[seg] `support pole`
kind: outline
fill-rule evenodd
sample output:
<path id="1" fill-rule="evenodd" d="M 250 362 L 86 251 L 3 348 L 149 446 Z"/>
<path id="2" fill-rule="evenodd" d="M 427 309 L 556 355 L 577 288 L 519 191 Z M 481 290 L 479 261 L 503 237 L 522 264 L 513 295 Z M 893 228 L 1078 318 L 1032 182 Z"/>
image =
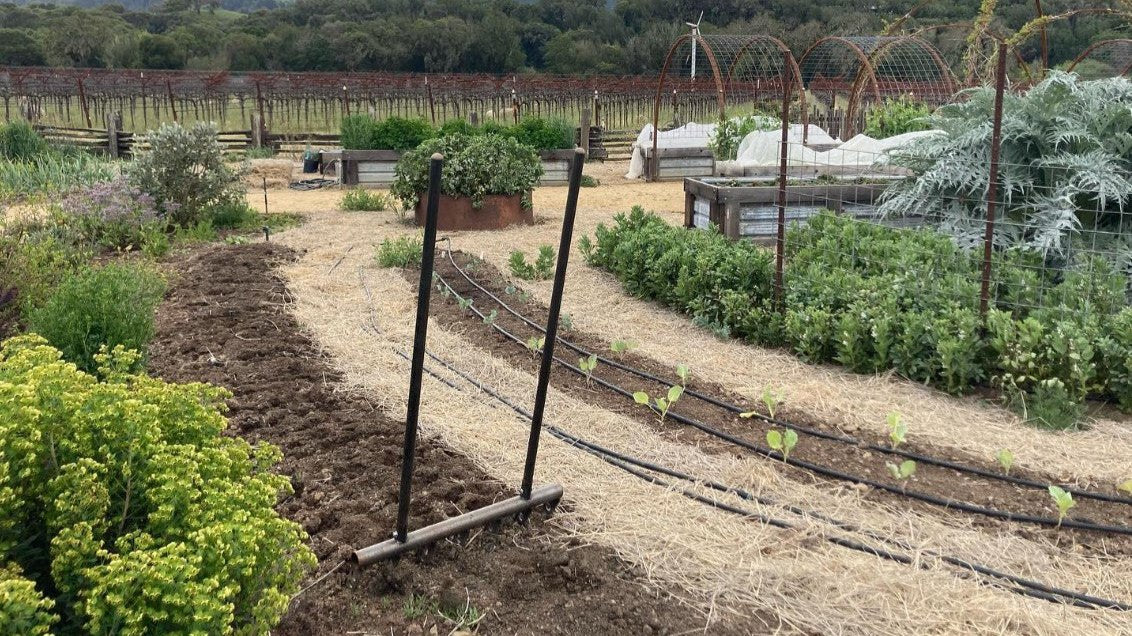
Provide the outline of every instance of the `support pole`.
<path id="1" fill-rule="evenodd" d="M 421 387 L 434 263 L 441 175 L 444 159 L 440 152 L 432 155 L 430 162 L 430 173 L 420 278 L 418 288 L 418 299 L 407 411 L 397 517 L 394 539 L 400 543 L 405 543 L 408 537 L 408 521 L 412 479 L 419 414 Z"/>
<path id="2" fill-rule="evenodd" d="M 1006 74 L 1007 44 L 999 39 L 996 65 L 995 92 L 989 174 L 986 226 L 984 241 L 983 267 L 980 297 L 980 316 L 985 318 L 989 305 L 989 294 L 992 269 L 992 254 L 999 179 L 999 164 L 1004 93 Z"/>
<path id="3" fill-rule="evenodd" d="M 541 430 L 559 320 L 567 266 L 571 249 L 572 237 L 580 186 L 580 182 L 586 153 L 579 147 L 571 160 L 568 195 L 564 216 L 557 264 L 555 273 L 539 372 L 533 413 L 522 482 L 519 497 L 528 501 L 531 497 L 536 459 Z"/>
<path id="4" fill-rule="evenodd" d="M 777 204 L 778 212 L 775 251 L 775 271 L 774 294 L 775 303 L 781 312 L 785 310 L 784 300 L 784 284 L 783 280 L 787 193 L 789 115 L 790 99 L 794 82 L 789 58 L 790 54 L 787 50 L 783 55 L 787 58 L 783 66 L 783 76 L 781 118 L 781 128 Z"/>

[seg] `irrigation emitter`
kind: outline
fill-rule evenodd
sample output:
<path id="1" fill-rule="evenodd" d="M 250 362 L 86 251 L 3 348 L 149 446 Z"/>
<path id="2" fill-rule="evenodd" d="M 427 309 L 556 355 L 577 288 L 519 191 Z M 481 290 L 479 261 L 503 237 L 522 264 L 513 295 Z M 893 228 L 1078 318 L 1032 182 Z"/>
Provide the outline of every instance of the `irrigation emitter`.
<path id="1" fill-rule="evenodd" d="M 522 480 L 516 496 L 413 531 L 408 529 L 415 451 L 431 292 L 433 281 L 441 174 L 444 158 L 438 152 L 430 159 L 430 173 L 413 348 L 396 524 L 392 539 L 356 551 L 352 558 L 361 567 L 425 548 L 437 542 L 473 529 L 512 518 L 523 523 L 538 506 L 552 511 L 564 495 L 561 485 L 553 483 L 535 488 L 533 484 L 535 467 L 556 339 L 585 152 L 579 148 L 571 160 L 568 193 L 547 323 L 533 411 Z"/>

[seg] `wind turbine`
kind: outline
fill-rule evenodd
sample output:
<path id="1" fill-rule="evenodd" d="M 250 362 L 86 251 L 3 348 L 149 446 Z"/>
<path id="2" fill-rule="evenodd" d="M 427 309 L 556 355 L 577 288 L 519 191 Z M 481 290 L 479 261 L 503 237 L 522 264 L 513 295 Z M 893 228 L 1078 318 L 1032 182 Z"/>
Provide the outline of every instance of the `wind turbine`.
<path id="1" fill-rule="evenodd" d="M 687 22 L 685 24 L 691 27 L 692 43 L 691 68 L 691 78 L 695 80 L 696 73 L 697 42 L 700 34 L 699 31 L 699 27 L 703 17 L 703 11 L 701 11 L 700 15 L 695 23 Z"/>

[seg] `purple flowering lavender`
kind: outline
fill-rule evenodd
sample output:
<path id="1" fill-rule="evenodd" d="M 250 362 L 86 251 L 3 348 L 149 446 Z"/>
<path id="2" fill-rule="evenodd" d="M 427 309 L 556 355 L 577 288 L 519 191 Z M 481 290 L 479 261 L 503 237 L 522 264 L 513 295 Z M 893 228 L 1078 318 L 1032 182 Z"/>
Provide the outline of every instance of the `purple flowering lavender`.
<path id="1" fill-rule="evenodd" d="M 113 180 L 96 183 L 92 185 L 78 188 L 67 195 L 61 203 L 61 208 L 65 215 L 81 221 L 111 224 L 125 224 L 135 226 L 141 226 L 157 220 L 159 216 L 152 197 L 129 184 L 124 177 L 120 176 Z"/>

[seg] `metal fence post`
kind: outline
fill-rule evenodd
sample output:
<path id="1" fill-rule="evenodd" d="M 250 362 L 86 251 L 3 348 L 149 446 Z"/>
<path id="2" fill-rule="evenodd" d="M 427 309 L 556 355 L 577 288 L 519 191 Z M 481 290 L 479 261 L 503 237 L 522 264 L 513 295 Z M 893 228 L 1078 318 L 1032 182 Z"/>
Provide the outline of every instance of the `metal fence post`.
<path id="1" fill-rule="evenodd" d="M 780 311 L 785 311 L 783 279 L 787 194 L 789 116 L 790 99 L 795 79 L 792 76 L 790 52 L 785 50 L 782 75 L 782 92 L 781 129 L 777 203 L 778 212 L 775 251 L 774 301 Z"/>
<path id="2" fill-rule="evenodd" d="M 1001 132 L 1006 73 L 1007 44 L 999 39 L 996 64 L 995 91 L 987 198 L 987 212 L 984 242 L 983 269 L 980 296 L 980 316 L 985 318 L 989 307 L 989 297 L 992 268 L 992 257 L 999 178 L 999 161 L 1001 141 Z"/>

